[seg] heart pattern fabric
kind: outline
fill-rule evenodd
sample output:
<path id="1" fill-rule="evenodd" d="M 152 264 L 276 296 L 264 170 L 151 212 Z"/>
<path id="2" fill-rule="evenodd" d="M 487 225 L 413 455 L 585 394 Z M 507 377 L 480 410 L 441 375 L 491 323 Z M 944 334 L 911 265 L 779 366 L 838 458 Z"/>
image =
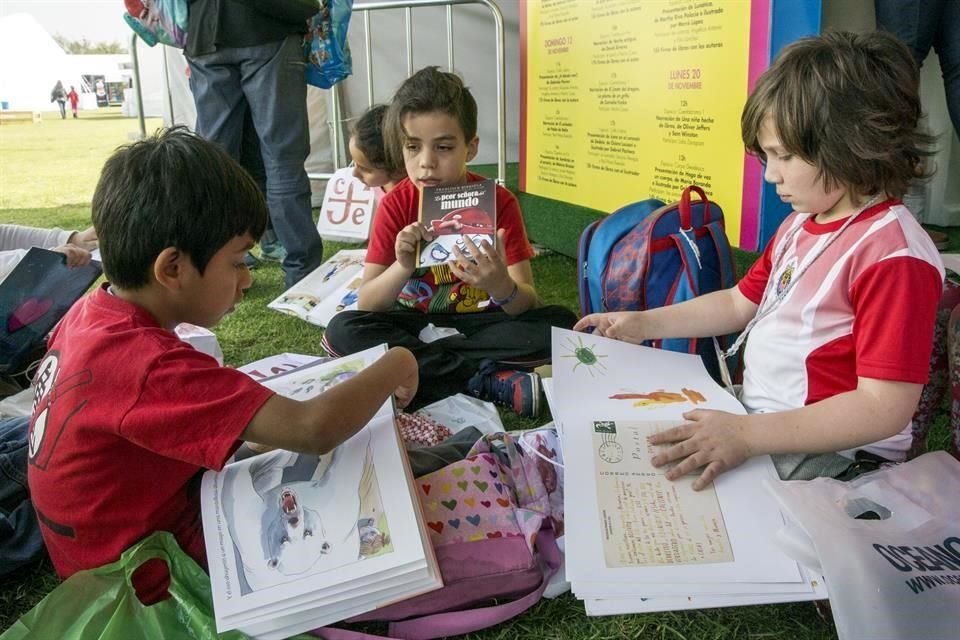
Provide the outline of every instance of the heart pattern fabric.
<path id="1" fill-rule="evenodd" d="M 417 481 L 419 495 L 431 537 L 434 546 L 507 537 L 523 537 L 532 551 L 536 532 L 540 529 L 544 516 L 536 511 L 518 508 L 512 480 L 495 456 L 489 453 L 480 453 L 421 477 Z"/>

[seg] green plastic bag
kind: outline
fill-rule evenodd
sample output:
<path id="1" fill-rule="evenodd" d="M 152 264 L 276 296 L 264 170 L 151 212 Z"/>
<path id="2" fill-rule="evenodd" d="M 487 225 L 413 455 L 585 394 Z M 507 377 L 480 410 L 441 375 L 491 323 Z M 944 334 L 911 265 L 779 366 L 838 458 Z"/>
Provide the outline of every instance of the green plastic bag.
<path id="1" fill-rule="evenodd" d="M 31 638 L 56 638 L 60 640 L 129 640 L 133 638 L 148 640 L 236 640 L 248 637 L 236 631 L 217 634 L 213 617 L 209 577 L 192 558 L 180 549 L 172 534 L 158 531 L 125 551 L 117 562 L 92 570 L 78 572 L 61 584 L 1 636 L 0 640 L 17 640 Z M 145 562 L 155 558 L 166 561 L 170 572 L 169 599 L 146 607 L 140 602 L 130 581 L 132 573 Z"/>

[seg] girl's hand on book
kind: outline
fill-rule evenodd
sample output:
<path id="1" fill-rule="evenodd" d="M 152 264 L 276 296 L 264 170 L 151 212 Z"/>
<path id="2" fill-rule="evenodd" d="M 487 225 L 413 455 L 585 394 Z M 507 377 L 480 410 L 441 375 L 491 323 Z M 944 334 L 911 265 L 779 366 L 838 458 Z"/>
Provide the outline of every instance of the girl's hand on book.
<path id="1" fill-rule="evenodd" d="M 414 270 L 417 266 L 420 242 L 430 242 L 433 238 L 432 234 L 418 222 L 406 226 L 399 232 L 395 241 L 395 249 L 396 259 L 399 264 L 406 269 Z"/>
<path id="2" fill-rule="evenodd" d="M 67 244 L 51 249 L 66 256 L 66 265 L 71 268 L 86 265 L 91 261 L 91 252 L 72 244 Z"/>
<path id="3" fill-rule="evenodd" d="M 503 230 L 498 230 L 499 240 L 495 248 L 486 238 L 478 245 L 467 235 L 463 236 L 464 251 L 458 245 L 453 248 L 453 259 L 447 263 L 455 276 L 464 282 L 483 290 L 494 297 L 506 298 L 513 289 L 513 282 L 507 270 L 504 252 Z"/>
<path id="4" fill-rule="evenodd" d="M 744 434 L 742 416 L 721 411 L 700 409 L 684 413 L 682 417 L 690 422 L 653 435 L 648 438 L 649 443 L 655 445 L 670 445 L 651 459 L 651 463 L 658 468 L 673 462 L 677 463 L 664 474 L 668 480 L 675 480 L 699 468 L 704 469 L 693 484 L 693 490 L 700 490 L 706 487 L 720 474 L 739 465 L 753 455 Z"/>
<path id="5" fill-rule="evenodd" d="M 596 335 L 603 336 L 635 344 L 639 344 L 648 339 L 644 330 L 644 317 L 642 312 L 620 312 L 596 313 L 585 316 L 574 325 L 573 330 L 584 332 L 591 330 Z"/>

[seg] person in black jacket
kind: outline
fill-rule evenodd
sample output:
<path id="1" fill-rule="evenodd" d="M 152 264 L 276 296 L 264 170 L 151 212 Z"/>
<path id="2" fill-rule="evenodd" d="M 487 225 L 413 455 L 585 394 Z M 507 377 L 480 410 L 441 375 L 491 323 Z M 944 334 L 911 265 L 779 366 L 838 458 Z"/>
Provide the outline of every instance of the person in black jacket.
<path id="1" fill-rule="evenodd" d="M 197 109 L 196 131 L 199 135 L 219 143 L 236 159 L 240 159 L 245 117 L 248 111 L 256 130 L 266 176 L 266 199 L 276 234 L 287 253 L 282 263 L 287 287 L 292 286 L 322 263 L 322 242 L 312 219 L 310 184 L 303 164 L 310 150 L 302 42 L 308 18 L 320 11 L 317 0 L 191 0 L 189 4 L 189 23 L 185 51 L 191 70 L 190 81 Z"/>

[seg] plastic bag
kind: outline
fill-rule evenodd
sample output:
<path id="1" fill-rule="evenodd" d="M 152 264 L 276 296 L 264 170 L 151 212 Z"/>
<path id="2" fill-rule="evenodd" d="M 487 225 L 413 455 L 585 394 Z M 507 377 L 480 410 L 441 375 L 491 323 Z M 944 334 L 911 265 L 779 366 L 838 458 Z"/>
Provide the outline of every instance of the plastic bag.
<path id="1" fill-rule="evenodd" d="M 453 434 L 467 427 L 472 426 L 487 435 L 503 432 L 504 428 L 496 408 L 492 403 L 462 394 L 455 394 L 424 407 L 417 412 L 449 428 Z"/>
<path id="2" fill-rule="evenodd" d="M 960 620 L 960 472 L 960 462 L 940 450 L 922 456 L 910 462 L 873 472 L 846 483 L 824 478 L 808 481 L 772 482 L 767 485 L 782 506 L 783 513 L 793 522 L 787 525 L 791 544 L 781 546 L 796 561 L 811 567 L 814 554 L 826 581 L 838 634 L 842 640 L 857 638 L 955 638 Z M 799 539 L 806 533 L 814 553 Z"/>
<path id="3" fill-rule="evenodd" d="M 92 570 L 77 572 L 60 585 L 2 635 L 0 640 L 17 640 L 29 638 L 56 638 L 60 640 L 127 640 L 134 638 L 149 640 L 234 640 L 248 637 L 238 632 L 217 634 L 212 613 L 209 577 L 177 544 L 171 533 L 157 532 L 128 549 L 117 562 Z M 155 557 L 168 563 L 171 580 L 169 588 L 170 598 L 150 606 L 142 605 L 130 581 L 132 573 L 145 562 Z"/>
<path id="4" fill-rule="evenodd" d="M 352 8 L 352 0 L 321 0 L 321 11 L 308 21 L 308 30 L 304 37 L 303 48 L 306 59 L 306 83 L 323 89 L 327 89 L 352 74 L 352 60 L 347 35 Z"/>

